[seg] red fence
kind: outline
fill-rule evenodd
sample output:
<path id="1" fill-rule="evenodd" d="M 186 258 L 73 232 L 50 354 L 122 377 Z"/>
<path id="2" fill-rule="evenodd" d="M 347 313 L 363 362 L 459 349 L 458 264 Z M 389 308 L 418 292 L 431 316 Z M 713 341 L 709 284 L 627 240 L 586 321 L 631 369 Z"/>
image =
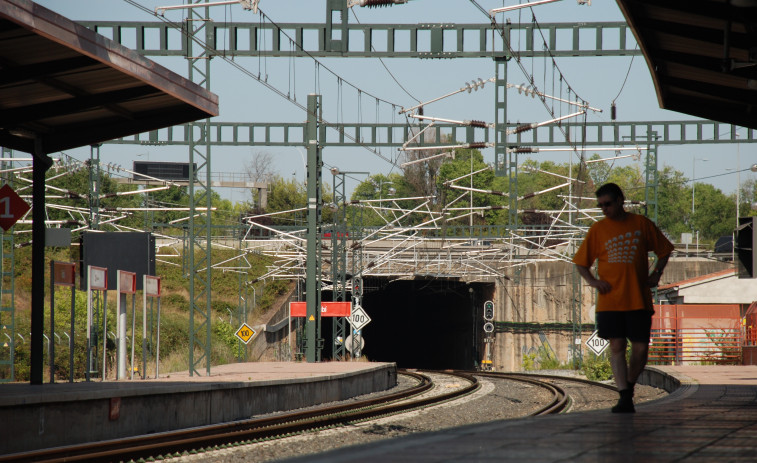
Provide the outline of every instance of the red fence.
<path id="1" fill-rule="evenodd" d="M 744 327 L 745 329 L 744 346 L 757 346 L 757 302 L 751 304 L 745 315 Z"/>
<path id="2" fill-rule="evenodd" d="M 723 305 L 656 305 L 652 323 L 652 337 L 650 345 L 649 364 L 742 364 L 741 348 L 743 339 L 739 307 L 736 303 Z"/>

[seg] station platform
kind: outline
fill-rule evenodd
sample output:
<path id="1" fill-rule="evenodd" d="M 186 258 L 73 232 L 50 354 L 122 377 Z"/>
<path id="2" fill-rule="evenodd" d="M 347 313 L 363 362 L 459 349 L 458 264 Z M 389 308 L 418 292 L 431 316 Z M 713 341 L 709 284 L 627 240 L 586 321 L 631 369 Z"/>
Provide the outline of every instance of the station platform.
<path id="1" fill-rule="evenodd" d="M 258 415 L 347 399 L 359 395 L 386 390 L 397 383 L 397 371 L 395 363 L 345 362 L 301 363 L 297 362 L 253 362 L 212 367 L 210 375 L 190 375 L 186 372 L 163 374 L 160 378 L 111 381 L 98 381 L 33 385 L 26 383 L 0 384 L 0 447 L 0 455 L 65 445 L 103 440 L 245 419 Z"/>
<path id="2" fill-rule="evenodd" d="M 500 421 L 408 436 L 284 461 L 293 462 L 362 462 L 422 463 L 441 462 L 546 462 L 595 463 L 642 462 L 647 463 L 670 462 L 757 462 L 757 366 L 667 366 L 663 367 L 649 367 L 639 382 L 674 389 L 671 394 L 662 399 L 637 405 L 635 414 L 613 414 L 608 410 Z"/>

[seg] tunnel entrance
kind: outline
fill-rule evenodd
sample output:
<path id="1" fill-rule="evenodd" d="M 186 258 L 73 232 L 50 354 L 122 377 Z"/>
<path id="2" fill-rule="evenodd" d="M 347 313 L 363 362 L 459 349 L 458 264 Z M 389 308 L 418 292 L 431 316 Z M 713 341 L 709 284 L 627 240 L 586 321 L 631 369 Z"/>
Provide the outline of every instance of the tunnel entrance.
<path id="1" fill-rule="evenodd" d="M 398 367 L 428 369 L 476 369 L 482 358 L 483 314 L 483 302 L 494 294 L 494 283 L 468 283 L 436 279 L 422 280 L 394 280 L 371 278 L 364 281 L 363 307 L 373 320 L 362 331 L 365 342 L 364 355 L 371 361 L 397 362 Z"/>

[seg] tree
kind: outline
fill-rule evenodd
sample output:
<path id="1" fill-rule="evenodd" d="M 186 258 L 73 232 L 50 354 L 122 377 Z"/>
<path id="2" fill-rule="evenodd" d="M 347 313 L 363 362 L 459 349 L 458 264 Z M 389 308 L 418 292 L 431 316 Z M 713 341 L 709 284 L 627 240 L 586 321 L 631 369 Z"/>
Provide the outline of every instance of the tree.
<path id="1" fill-rule="evenodd" d="M 275 179 L 275 173 L 273 167 L 273 158 L 271 154 L 267 152 L 259 152 L 254 154 L 250 160 L 245 165 L 245 169 L 247 176 L 251 182 L 262 184 L 269 184 Z M 260 205 L 260 190 L 256 188 L 250 191 L 252 204 Z"/>
<path id="2" fill-rule="evenodd" d="M 398 199 L 417 195 L 414 185 L 408 185 L 406 178 L 400 174 L 394 173 L 389 175 L 379 174 L 368 177 L 355 188 L 351 196 L 352 201 L 357 203 L 348 210 L 348 223 L 360 223 L 364 226 L 372 227 L 385 225 L 393 221 L 399 215 L 387 210 L 393 208 L 411 208 L 417 205 L 417 201 L 400 200 Z M 404 225 L 416 223 L 420 220 L 418 215 L 403 217 L 402 223 Z"/>
<path id="3" fill-rule="evenodd" d="M 51 169 L 47 174 L 47 186 L 56 189 L 58 197 L 48 201 L 47 214 L 49 220 L 76 221 L 80 223 L 85 220 L 89 226 L 91 218 L 88 212 L 91 206 L 90 201 L 89 170 L 86 165 L 80 164 L 72 168 L 68 167 L 66 173 L 61 175 L 61 169 Z M 97 193 L 99 197 L 99 208 L 101 213 L 116 213 L 120 216 L 128 215 L 116 223 L 133 227 L 139 227 L 142 223 L 141 215 L 137 213 L 130 213 L 118 212 L 117 208 L 137 208 L 142 204 L 143 195 L 139 194 L 121 195 L 117 193 L 137 190 L 137 186 L 116 183 L 111 176 L 106 173 L 101 173 L 100 188 Z M 55 207 L 60 206 L 71 208 L 80 208 L 86 211 L 80 213 Z"/>
<path id="4" fill-rule="evenodd" d="M 452 188 L 452 185 L 479 190 L 494 191 L 494 173 L 492 169 L 488 169 L 481 152 L 476 149 L 456 149 L 454 159 L 445 161 L 441 166 L 437 181 L 437 190 L 439 194 L 439 204 L 442 209 L 450 212 L 446 219 L 464 216 L 453 223 L 457 225 L 469 225 L 472 216 L 473 223 L 479 225 L 489 223 L 499 218 L 497 213 L 493 210 L 474 210 L 472 215 L 463 209 L 468 208 L 478 208 L 490 206 L 498 206 L 504 204 L 503 196 L 495 194 L 476 191 L 472 192 L 464 189 Z"/>
<path id="5" fill-rule="evenodd" d="M 727 196 L 719 189 L 710 184 L 696 184 L 695 205 L 695 211 L 693 217 L 693 231 L 698 231 L 700 235 L 700 239 L 710 242 L 716 241 L 719 237 L 732 235 L 735 225 L 735 206 L 734 208 L 735 195 Z"/>
<path id="6" fill-rule="evenodd" d="M 441 166 L 447 158 L 445 157 L 438 157 L 428 160 L 432 156 L 440 154 L 443 151 L 436 149 L 425 149 L 427 150 L 409 151 L 405 151 L 405 158 L 406 162 L 417 161 L 423 159 L 428 159 L 421 162 L 416 162 L 405 167 L 404 172 L 404 181 L 413 196 L 430 196 L 437 197 L 438 191 L 437 189 L 438 185 L 437 180 Z M 423 133 L 423 143 L 431 143 L 435 142 L 436 138 L 435 132 L 429 131 Z M 419 126 L 413 126 L 410 130 L 412 135 L 416 135 L 420 130 Z M 451 137 L 442 137 L 443 142 L 451 141 Z M 413 144 L 418 147 L 421 143 L 417 141 Z"/>
<path id="7" fill-rule="evenodd" d="M 669 166 L 665 166 L 658 173 L 658 225 L 669 237 L 673 241 L 679 240 L 681 233 L 691 232 L 691 206 L 690 202 L 691 190 L 685 186 L 687 180 L 681 172 Z"/>
<path id="8" fill-rule="evenodd" d="M 275 176 L 275 173 L 273 167 L 273 158 L 271 154 L 267 152 L 260 152 L 253 154 L 252 158 L 245 164 L 245 170 L 248 177 L 252 182 L 263 183 L 267 183 L 273 180 Z"/>
<path id="9" fill-rule="evenodd" d="M 295 212 L 290 212 L 279 215 L 274 215 L 270 217 L 270 223 L 277 225 L 304 225 L 306 219 L 307 193 L 305 185 L 295 179 L 285 179 L 277 174 L 269 184 L 268 197 L 268 201 L 265 211 L 268 214 L 277 212 L 292 211 L 296 209 L 303 209 Z"/>
<path id="10" fill-rule="evenodd" d="M 150 192 L 147 197 L 146 204 L 149 207 L 162 208 L 173 208 L 188 207 L 189 199 L 187 192 L 187 188 L 173 185 L 168 188 L 169 189 Z M 157 211 L 150 213 L 151 221 L 156 224 L 168 224 L 174 221 L 188 216 L 188 212 L 167 210 L 165 211 Z"/>

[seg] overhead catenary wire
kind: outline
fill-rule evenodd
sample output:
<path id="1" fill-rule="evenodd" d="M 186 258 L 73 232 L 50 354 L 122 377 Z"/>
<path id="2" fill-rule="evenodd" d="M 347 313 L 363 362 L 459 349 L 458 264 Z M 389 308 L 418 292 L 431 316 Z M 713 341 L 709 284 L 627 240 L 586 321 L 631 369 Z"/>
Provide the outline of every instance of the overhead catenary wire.
<path id="1" fill-rule="evenodd" d="M 308 113 L 307 107 L 292 98 L 283 91 L 270 84 L 267 75 L 262 79 L 259 72 L 257 76 L 236 61 L 222 55 L 217 55 L 217 51 L 206 43 L 195 36 L 190 34 L 179 24 L 162 17 L 157 16 L 163 21 L 175 28 L 208 52 L 215 55 L 239 71 L 258 82 L 281 97 L 285 99 L 305 112 Z M 344 136 L 383 160 L 394 167 L 398 167 L 397 162 L 385 156 L 365 143 L 345 132 L 339 132 Z M 365 94 L 394 107 L 398 105 L 367 92 L 357 86 L 342 78 L 335 72 L 319 61 L 321 67 L 329 72 L 336 77 L 341 78 L 342 82 Z M 154 15 L 152 11 L 140 4 L 135 0 L 122 0 L 125 2 L 140 9 L 149 14 Z M 314 56 L 305 50 L 282 29 L 281 34 L 293 41 L 300 49 L 304 53 L 314 60 L 318 61 Z M 321 117 L 320 121 L 332 129 L 339 131 L 336 125 L 331 123 Z M 269 22 L 280 29 L 280 26 L 276 23 L 261 10 L 259 10 L 259 14 L 263 15 Z"/>

